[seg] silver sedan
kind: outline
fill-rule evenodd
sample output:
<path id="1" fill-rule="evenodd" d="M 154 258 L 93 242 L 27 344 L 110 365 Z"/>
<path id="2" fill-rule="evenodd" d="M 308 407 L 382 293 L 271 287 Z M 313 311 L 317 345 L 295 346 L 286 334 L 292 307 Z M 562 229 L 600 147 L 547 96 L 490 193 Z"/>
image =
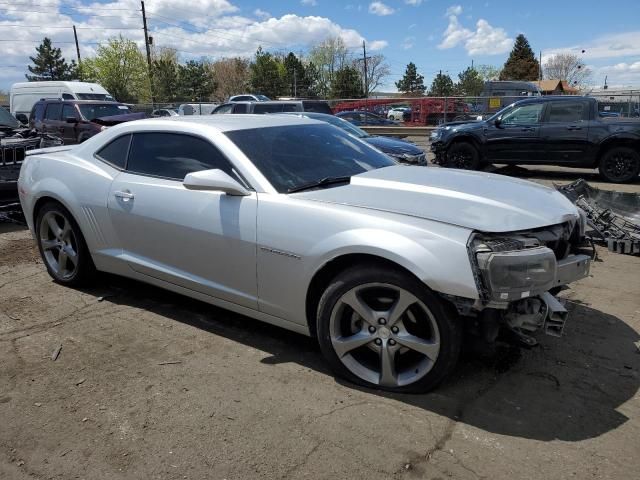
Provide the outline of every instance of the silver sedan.
<path id="1" fill-rule="evenodd" d="M 134 278 L 316 338 L 335 372 L 362 385 L 396 391 L 425 391 L 437 385 L 457 364 L 463 331 L 486 341 L 493 340 L 498 329 L 506 329 L 527 343 L 536 329 L 561 334 L 566 314 L 548 291 L 587 275 L 590 259 L 574 251 L 583 224 L 575 207 L 558 192 L 526 182 L 490 174 L 399 165 L 366 143 L 327 123 L 301 118 L 244 115 L 184 117 L 141 120 L 112 127 L 78 146 L 49 148 L 28 155 L 18 180 L 22 207 L 50 275 L 60 284 L 79 287 L 93 280 L 96 270 Z"/>

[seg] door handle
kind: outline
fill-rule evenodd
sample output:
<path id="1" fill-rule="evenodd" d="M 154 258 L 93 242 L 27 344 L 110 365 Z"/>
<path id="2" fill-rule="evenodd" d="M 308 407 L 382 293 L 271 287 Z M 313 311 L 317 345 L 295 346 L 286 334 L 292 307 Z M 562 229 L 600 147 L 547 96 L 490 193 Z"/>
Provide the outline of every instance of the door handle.
<path id="1" fill-rule="evenodd" d="M 520 130 L 527 132 L 525 131 L 535 131 L 535 128 L 533 127 L 524 127 Z"/>
<path id="2" fill-rule="evenodd" d="M 126 202 L 130 200 L 134 199 L 134 195 L 130 192 L 126 191 L 115 191 L 114 194 L 116 198 L 119 198 Z"/>
<path id="3" fill-rule="evenodd" d="M 569 126 L 568 125 L 567 130 L 573 131 L 574 130 L 581 130 L 582 128 L 583 127 L 575 126 Z"/>

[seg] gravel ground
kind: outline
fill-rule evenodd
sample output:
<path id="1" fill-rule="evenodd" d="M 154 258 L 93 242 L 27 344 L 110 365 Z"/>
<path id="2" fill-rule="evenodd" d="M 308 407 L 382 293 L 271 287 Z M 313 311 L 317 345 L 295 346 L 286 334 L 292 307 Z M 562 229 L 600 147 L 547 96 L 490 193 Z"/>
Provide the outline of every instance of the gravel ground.
<path id="1" fill-rule="evenodd" d="M 571 316 L 563 338 L 540 336 L 540 346 L 530 350 L 505 349 L 493 358 L 464 357 L 451 380 L 429 395 L 394 395 L 361 389 L 337 379 L 327 369 L 315 344 L 307 338 L 173 294 L 118 277 L 103 276 L 94 288 L 82 291 L 63 288 L 48 278 L 28 231 L 13 225 L 0 225 L 0 479 L 200 479 L 307 478 L 542 479 L 637 479 L 640 468 L 640 274 L 640 259 L 598 250 L 600 261 L 593 264 L 592 275 L 564 293 Z M 573 180 L 572 173 L 535 171 L 530 177 L 544 183 Z M 638 183 L 624 188 L 640 192 Z M 61 346 L 57 360 L 51 358 Z"/>

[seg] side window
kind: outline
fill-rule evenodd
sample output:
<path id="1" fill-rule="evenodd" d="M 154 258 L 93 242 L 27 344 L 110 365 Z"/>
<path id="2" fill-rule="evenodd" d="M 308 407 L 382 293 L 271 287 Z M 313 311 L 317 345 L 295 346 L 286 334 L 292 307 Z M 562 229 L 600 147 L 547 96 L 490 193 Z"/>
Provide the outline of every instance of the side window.
<path id="1" fill-rule="evenodd" d="M 219 107 L 212 113 L 217 114 L 227 114 L 231 113 L 232 107 L 233 109 L 233 104 L 227 104 Z"/>
<path id="2" fill-rule="evenodd" d="M 131 135 L 125 135 L 120 137 L 119 137 L 108 144 L 96 153 L 96 156 L 100 159 L 118 168 L 123 169 L 125 168 L 130 143 Z"/>
<path id="3" fill-rule="evenodd" d="M 75 99 L 73 95 L 67 93 L 63 93 L 62 95 L 62 99 L 65 100 L 73 100 Z"/>
<path id="4" fill-rule="evenodd" d="M 243 104 L 240 103 L 233 105 L 233 113 L 236 114 L 243 114 L 247 113 L 248 107 L 248 105 L 247 104 Z"/>
<path id="5" fill-rule="evenodd" d="M 34 107 L 32 111 L 30 116 L 30 120 L 41 120 L 43 117 L 45 105 L 42 103 L 37 103 Z"/>
<path id="6" fill-rule="evenodd" d="M 132 140 L 127 168 L 130 172 L 179 180 L 183 180 L 186 174 L 193 172 L 211 169 L 220 169 L 231 176 L 237 177 L 228 161 L 219 150 L 210 143 L 202 139 L 190 135 L 159 133 L 135 133 Z"/>
<path id="7" fill-rule="evenodd" d="M 298 105 L 296 104 L 283 104 L 283 112 L 294 112 L 298 111 Z"/>
<path id="8" fill-rule="evenodd" d="M 70 117 L 75 118 L 77 118 L 77 115 L 75 109 L 72 105 L 68 104 L 64 104 L 63 106 L 62 115 L 62 119 L 65 120 Z"/>
<path id="9" fill-rule="evenodd" d="M 254 109 L 253 113 L 256 114 L 274 113 L 283 111 L 283 104 L 270 104 L 258 103 L 254 105 Z"/>
<path id="10" fill-rule="evenodd" d="M 47 105 L 44 118 L 47 120 L 60 120 L 61 114 L 62 105 L 59 103 L 51 103 Z"/>
<path id="11" fill-rule="evenodd" d="M 584 102 L 562 101 L 560 102 L 552 102 L 550 105 L 549 122 L 579 122 L 585 120 L 587 111 L 586 106 Z"/>
<path id="12" fill-rule="evenodd" d="M 542 113 L 544 105 L 540 102 L 535 104 L 531 104 L 518 106 L 513 107 L 510 111 L 505 113 L 502 117 L 502 123 L 505 125 L 520 125 L 535 124 L 540 122 L 541 113 Z"/>

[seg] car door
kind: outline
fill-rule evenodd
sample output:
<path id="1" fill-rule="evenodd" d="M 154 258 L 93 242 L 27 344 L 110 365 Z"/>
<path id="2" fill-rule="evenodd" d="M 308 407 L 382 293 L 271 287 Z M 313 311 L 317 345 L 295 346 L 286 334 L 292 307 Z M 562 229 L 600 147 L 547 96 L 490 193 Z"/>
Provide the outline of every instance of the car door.
<path id="1" fill-rule="evenodd" d="M 182 183 L 184 176 L 190 172 L 218 168 L 241 181 L 245 182 L 220 151 L 209 141 L 199 137 L 176 133 L 144 132 L 133 134 L 125 170 L 114 179 L 108 199 L 108 207 L 111 221 L 122 248 L 124 260 L 137 272 L 249 308 L 257 309 L 256 260 L 256 223 L 257 197 L 255 192 L 248 196 L 231 196 L 221 192 L 187 190 Z"/>
<path id="2" fill-rule="evenodd" d="M 484 130 L 486 145 L 486 152 L 487 160 L 491 162 L 527 163 L 541 161 L 545 155 L 539 144 L 539 131 L 544 107 L 544 103 L 529 103 L 520 105 L 515 105 L 501 115 L 498 122 L 488 122 Z"/>
<path id="3" fill-rule="evenodd" d="M 65 144 L 75 144 L 77 141 L 77 131 L 79 116 L 75 109 L 74 105 L 65 103 L 62 107 L 62 113 L 61 117 L 62 121 L 61 126 L 62 137 Z M 70 123 L 66 120 L 71 118 L 75 118 L 75 123 Z"/>
<path id="4" fill-rule="evenodd" d="M 573 100 L 563 100 L 549 102 L 544 120 L 541 126 L 540 134 L 541 142 L 546 150 L 545 161 L 553 163 L 581 163 L 588 162 L 587 156 L 591 156 L 592 154 L 588 140 L 588 127 L 590 110 L 588 102 L 579 99 Z"/>
<path id="5" fill-rule="evenodd" d="M 62 137 L 63 132 L 61 126 L 61 120 L 62 104 L 58 102 L 47 103 L 45 111 L 42 127 L 43 132 L 49 134 Z"/>

